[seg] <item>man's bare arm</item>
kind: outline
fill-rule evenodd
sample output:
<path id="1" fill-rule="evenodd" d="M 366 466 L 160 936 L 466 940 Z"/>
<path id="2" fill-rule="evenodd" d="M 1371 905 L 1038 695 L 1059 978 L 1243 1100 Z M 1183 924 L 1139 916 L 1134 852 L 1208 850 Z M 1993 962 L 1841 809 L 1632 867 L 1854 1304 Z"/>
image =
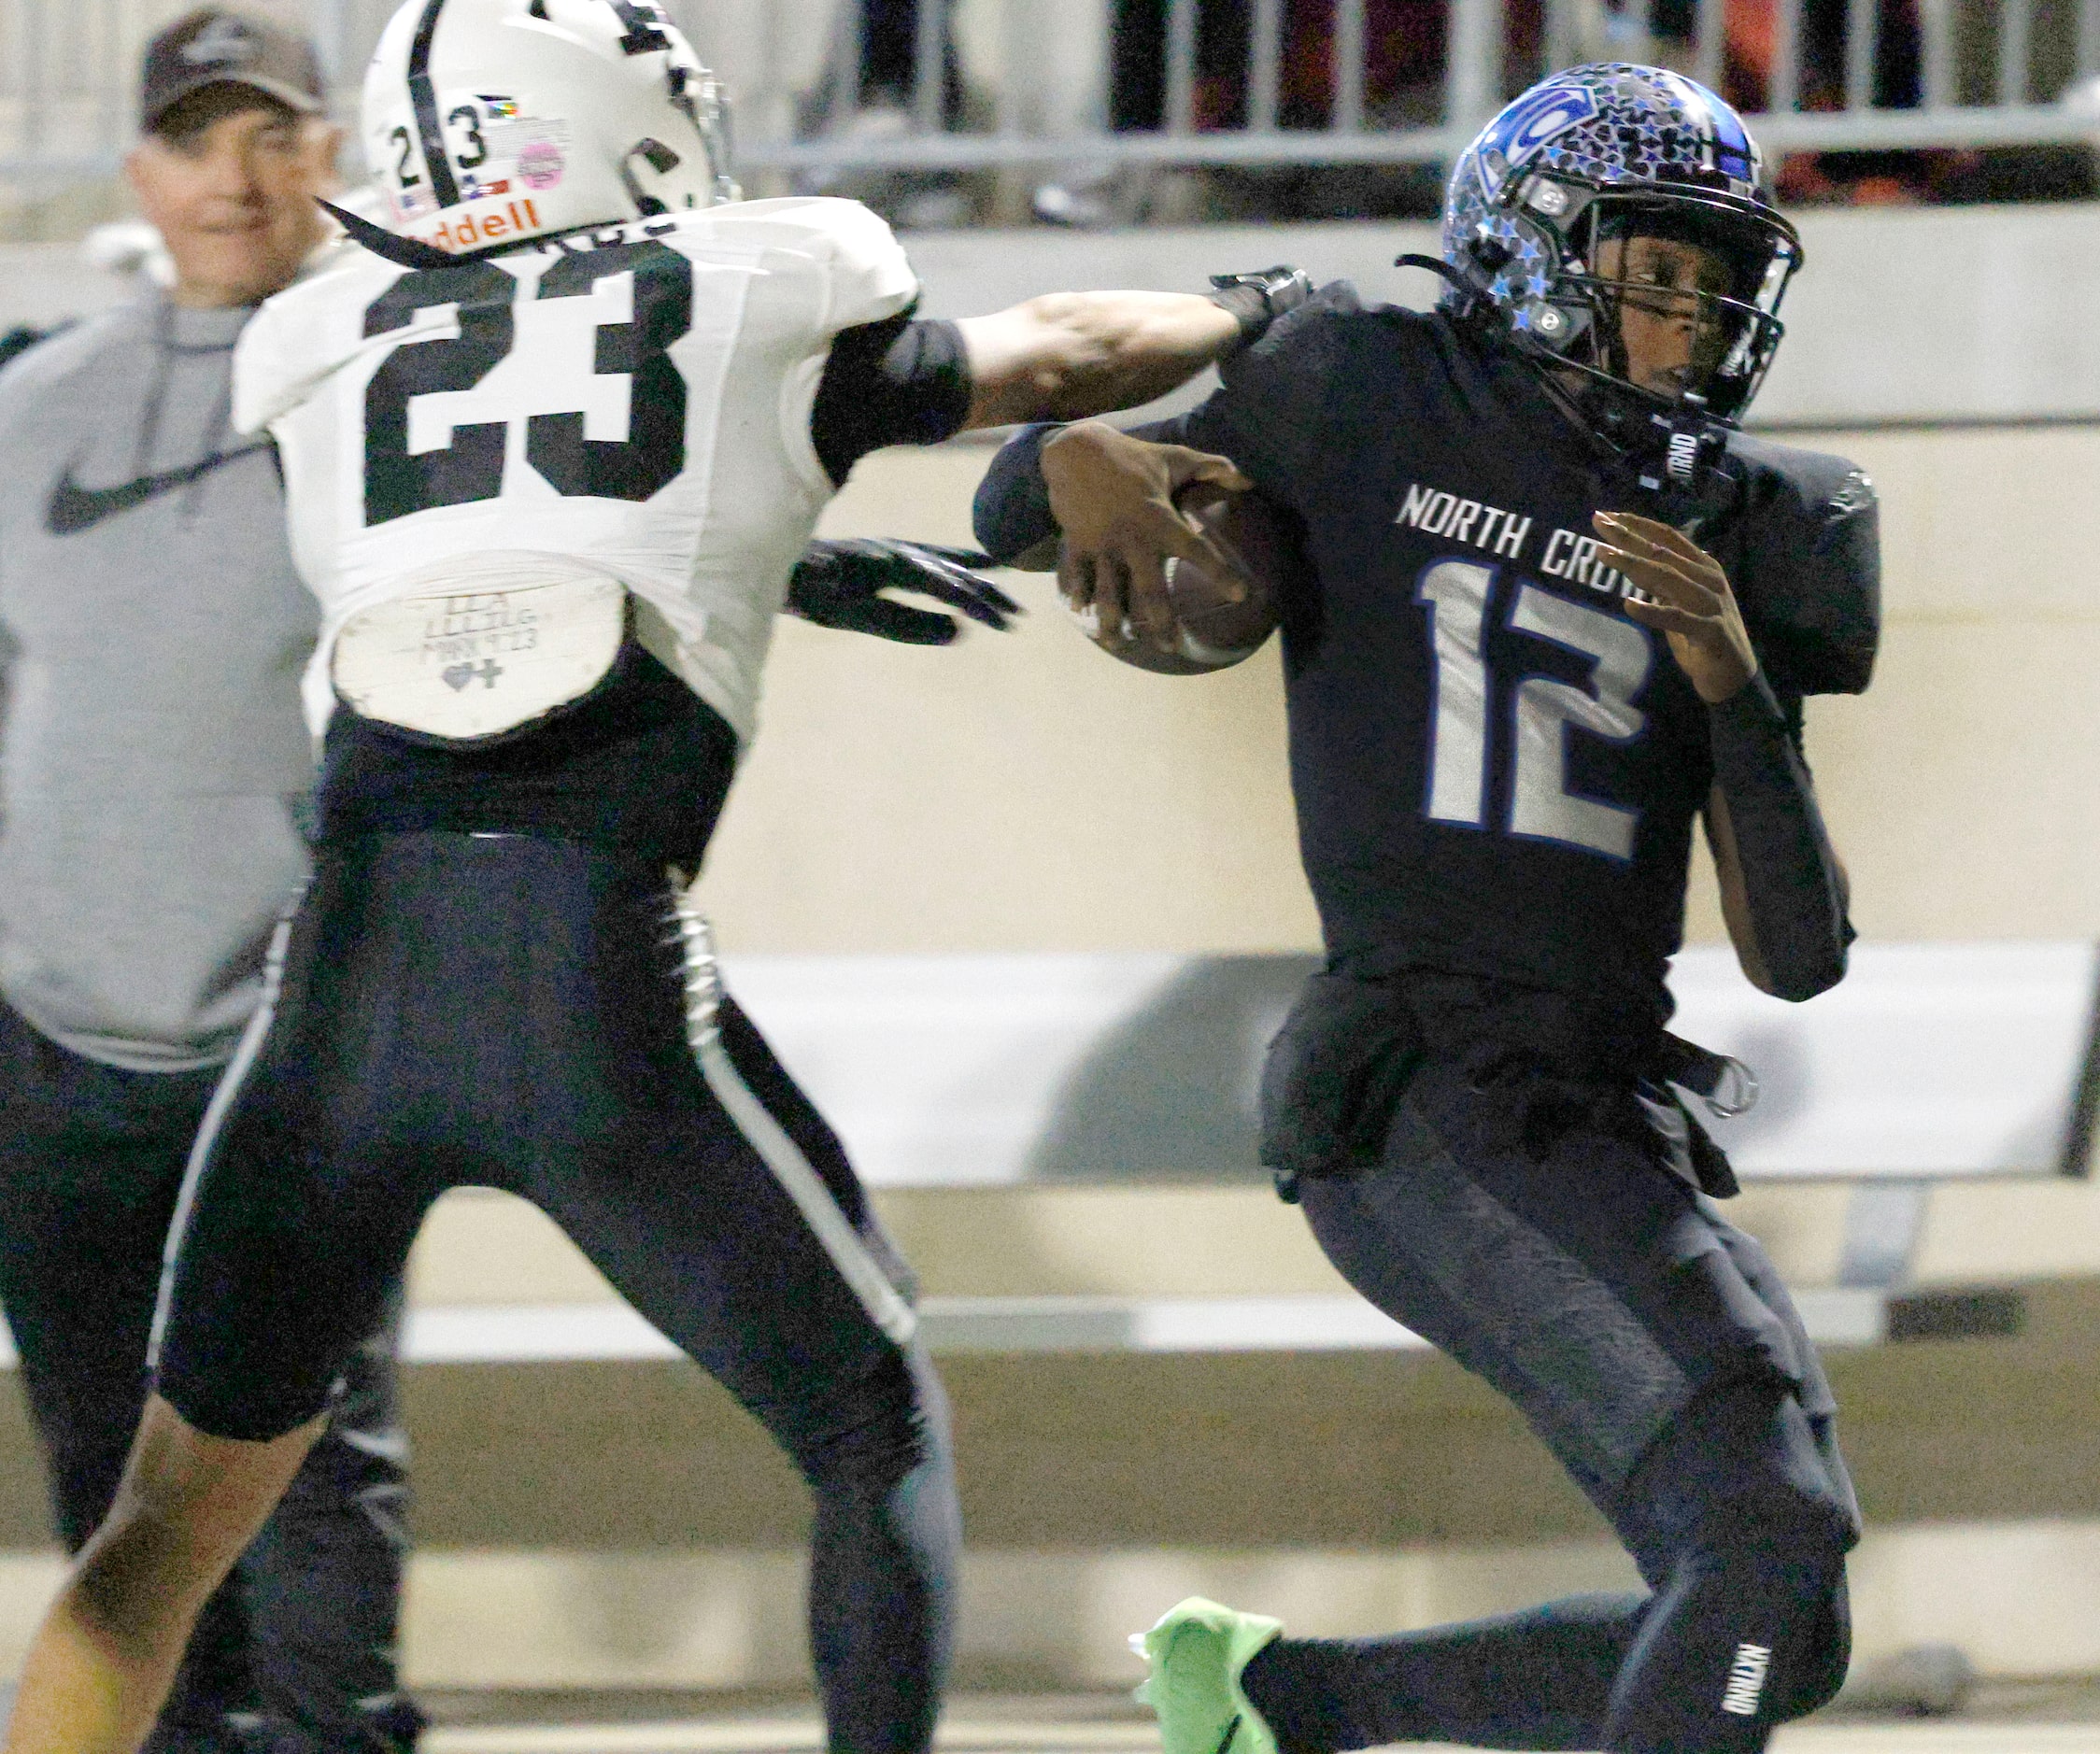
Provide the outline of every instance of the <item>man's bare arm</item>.
<path id="1" fill-rule="evenodd" d="M 1076 420 L 1148 403 L 1171 391 L 1245 344 L 1242 319 L 1209 297 L 1138 291 L 1048 294 L 993 315 L 960 321 L 974 389 L 966 426 L 973 430 L 1025 422 Z"/>

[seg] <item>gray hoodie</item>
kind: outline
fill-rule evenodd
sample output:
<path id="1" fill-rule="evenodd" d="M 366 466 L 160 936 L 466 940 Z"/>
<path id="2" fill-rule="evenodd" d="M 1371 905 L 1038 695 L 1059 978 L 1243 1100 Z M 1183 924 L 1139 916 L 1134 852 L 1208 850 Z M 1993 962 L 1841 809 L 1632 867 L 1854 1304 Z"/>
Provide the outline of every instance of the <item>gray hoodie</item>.
<path id="1" fill-rule="evenodd" d="M 0 373 L 0 995 L 39 1029 L 78 1053 L 130 1069 L 177 1072 L 226 1059 L 255 1006 L 269 931 L 306 869 L 292 809 L 310 783 L 310 746 L 299 714 L 298 677 L 316 638 L 316 611 L 291 561 L 277 464 L 267 446 L 234 434 L 228 417 L 232 347 L 250 312 L 181 310 L 157 296 L 100 317 L 35 347 Z"/>

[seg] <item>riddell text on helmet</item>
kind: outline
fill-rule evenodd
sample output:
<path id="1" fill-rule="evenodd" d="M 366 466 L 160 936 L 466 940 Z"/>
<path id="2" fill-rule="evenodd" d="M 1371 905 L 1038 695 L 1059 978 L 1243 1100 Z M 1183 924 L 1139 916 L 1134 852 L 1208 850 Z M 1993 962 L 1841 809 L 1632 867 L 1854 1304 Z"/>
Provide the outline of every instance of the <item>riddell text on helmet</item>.
<path id="1" fill-rule="evenodd" d="M 515 236 L 531 236 L 537 233 L 541 226 L 532 197 L 510 200 L 499 210 L 478 215 L 467 211 L 455 219 L 444 221 L 421 236 L 423 241 L 447 250 L 463 251 Z"/>

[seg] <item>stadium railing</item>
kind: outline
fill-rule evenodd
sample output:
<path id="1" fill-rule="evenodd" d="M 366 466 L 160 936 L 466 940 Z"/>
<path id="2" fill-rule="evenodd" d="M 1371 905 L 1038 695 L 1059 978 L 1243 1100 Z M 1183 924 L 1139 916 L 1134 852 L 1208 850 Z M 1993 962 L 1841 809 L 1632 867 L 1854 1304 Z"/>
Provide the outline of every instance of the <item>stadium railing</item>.
<path id="1" fill-rule="evenodd" d="M 1099 165 L 1445 163 L 1508 95 L 1554 67 L 1601 58 L 1663 61 L 1747 99 L 1761 140 L 1775 151 L 1870 150 L 2087 142 L 2100 130 L 2088 82 L 2100 73 L 2100 0 L 2004 0 L 1983 8 L 1951 0 L 1771 0 L 1769 8 L 1737 0 L 1450 0 L 1433 40 L 1406 43 L 1405 19 L 1384 17 L 1385 0 L 1336 0 L 1316 35 L 1284 0 L 1116 0 L 1132 14 L 1156 13 L 1160 52 L 1122 75 L 1159 92 L 1156 125 L 1114 128 L 1042 122 L 1043 0 L 923 0 L 908 42 L 909 83 L 892 92 L 899 127 L 856 127 L 870 54 L 859 0 L 836 0 L 823 80 L 834 93 L 814 137 L 793 137 L 800 105 L 774 32 L 745 32 L 758 46 L 725 67 L 759 125 L 745 135 L 742 160 L 750 170 L 820 176 L 846 170 L 962 170 L 1078 161 Z M 0 0 L 0 182 L 45 189 L 111 175 L 129 135 L 137 52 L 169 7 L 125 0 Z M 319 0 L 308 9 L 348 115 L 355 109 L 355 78 L 390 6 L 387 0 Z M 983 90 L 981 105 L 953 102 L 958 19 L 968 24 L 970 78 Z M 671 4 L 705 47 L 712 23 L 693 0 Z M 1223 21 L 1244 32 L 1245 54 L 1220 67 Z M 1089 64 L 1114 65 L 1114 44 L 1089 51 Z"/>

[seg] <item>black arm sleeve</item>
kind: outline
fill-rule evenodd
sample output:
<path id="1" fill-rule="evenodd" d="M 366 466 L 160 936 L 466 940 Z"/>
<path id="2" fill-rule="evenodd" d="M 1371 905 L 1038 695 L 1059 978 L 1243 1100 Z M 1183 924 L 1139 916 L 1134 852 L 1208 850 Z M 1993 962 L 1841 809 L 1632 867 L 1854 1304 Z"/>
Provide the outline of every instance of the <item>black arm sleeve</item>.
<path id="1" fill-rule="evenodd" d="M 1733 698 L 1709 709 L 1714 769 L 1737 842 L 1755 941 L 1778 996 L 1796 1002 L 1815 996 L 1842 979 L 1854 933 L 1848 918 L 1844 880 L 1823 821 L 1794 723 L 1761 673 Z"/>
<path id="2" fill-rule="evenodd" d="M 835 338 L 814 403 L 810 429 L 816 452 L 833 484 L 843 486 L 854 464 L 867 453 L 892 445 L 936 445 L 960 431 L 967 420 L 973 389 L 964 341 L 958 325 L 944 320 L 916 320 L 907 312 L 884 321 L 847 329 Z"/>
<path id="3" fill-rule="evenodd" d="M 1053 424 L 1027 426 L 1000 450 L 979 486 L 972 505 L 973 530 L 979 545 L 998 561 L 1006 565 L 1057 532 L 1041 467 L 1041 448 L 1045 440 L 1060 429 Z"/>

